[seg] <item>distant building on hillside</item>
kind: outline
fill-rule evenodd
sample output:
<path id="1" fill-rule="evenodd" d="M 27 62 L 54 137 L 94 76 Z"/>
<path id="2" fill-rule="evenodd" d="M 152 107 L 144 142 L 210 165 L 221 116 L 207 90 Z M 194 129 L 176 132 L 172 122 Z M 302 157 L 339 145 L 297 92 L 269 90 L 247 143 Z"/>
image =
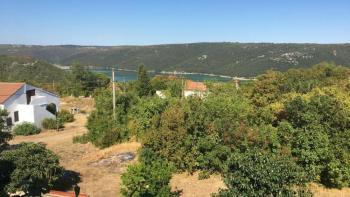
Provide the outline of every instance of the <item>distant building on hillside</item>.
<path id="1" fill-rule="evenodd" d="M 166 97 L 163 91 L 159 90 L 157 90 L 156 93 L 157 96 L 163 99 L 167 98 Z"/>
<path id="2" fill-rule="evenodd" d="M 10 127 L 19 123 L 24 122 L 28 122 L 33 123 L 40 128 L 42 121 L 46 118 L 55 118 L 54 113 L 58 111 L 59 107 L 59 97 L 52 93 L 36 87 L 23 83 L 10 83 L 0 82 L 0 109 L 6 109 L 9 114 L 5 124 Z M 51 110 L 49 109 L 51 106 Z"/>
<path id="3" fill-rule="evenodd" d="M 184 89 L 183 93 L 185 98 L 189 97 L 190 96 L 196 96 L 202 98 L 208 93 L 208 90 L 206 85 L 202 82 L 195 82 L 191 80 L 186 80 Z"/>

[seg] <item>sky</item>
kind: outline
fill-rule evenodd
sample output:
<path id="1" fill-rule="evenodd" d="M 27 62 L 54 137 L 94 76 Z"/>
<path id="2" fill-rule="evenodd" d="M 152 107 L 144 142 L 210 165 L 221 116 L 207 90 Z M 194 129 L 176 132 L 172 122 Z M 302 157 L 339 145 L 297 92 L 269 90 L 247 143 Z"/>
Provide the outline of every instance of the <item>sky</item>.
<path id="1" fill-rule="evenodd" d="M 209 42 L 264 42 L 287 43 L 350 43 L 350 0 L 0 0 L 0 44 L 59 45 L 63 44 L 86 45 L 144 45 L 178 43 Z"/>

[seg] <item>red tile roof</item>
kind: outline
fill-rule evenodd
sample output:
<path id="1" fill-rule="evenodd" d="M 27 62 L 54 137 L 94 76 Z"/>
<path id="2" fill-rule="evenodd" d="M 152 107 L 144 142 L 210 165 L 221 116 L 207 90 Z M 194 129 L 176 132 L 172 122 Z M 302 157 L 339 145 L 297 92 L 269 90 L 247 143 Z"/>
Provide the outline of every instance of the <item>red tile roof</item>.
<path id="1" fill-rule="evenodd" d="M 206 85 L 202 82 L 195 82 L 191 80 L 186 80 L 185 90 L 189 90 L 202 91 L 206 91 L 207 89 Z"/>
<path id="2" fill-rule="evenodd" d="M 75 193 L 73 192 L 67 192 L 59 191 L 51 190 L 47 195 L 47 196 L 54 197 L 75 197 Z M 80 193 L 79 196 L 80 197 L 88 197 L 88 195 Z"/>
<path id="3" fill-rule="evenodd" d="M 24 84 L 25 83 L 12 83 L 0 82 L 0 104 L 3 104 L 6 100 L 17 92 Z"/>

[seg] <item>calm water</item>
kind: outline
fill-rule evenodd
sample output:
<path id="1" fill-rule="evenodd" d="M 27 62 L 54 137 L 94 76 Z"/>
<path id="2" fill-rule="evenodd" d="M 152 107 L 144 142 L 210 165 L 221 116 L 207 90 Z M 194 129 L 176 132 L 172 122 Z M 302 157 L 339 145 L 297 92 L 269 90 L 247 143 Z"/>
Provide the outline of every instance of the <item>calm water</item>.
<path id="1" fill-rule="evenodd" d="M 187 79 L 190 79 L 194 81 L 230 81 L 231 79 L 218 76 L 209 76 L 197 74 L 188 74 L 184 75 L 177 75 L 178 77 L 182 76 Z M 115 79 L 120 82 L 125 82 L 130 81 L 137 80 L 137 72 L 129 71 L 122 71 L 116 70 L 115 73 Z M 112 75 L 111 71 L 105 70 L 94 70 L 94 72 L 99 72 L 104 73 L 110 77 L 111 79 Z M 152 76 L 159 75 L 163 75 L 165 74 L 155 73 L 149 73 L 149 76 L 154 77 Z"/>

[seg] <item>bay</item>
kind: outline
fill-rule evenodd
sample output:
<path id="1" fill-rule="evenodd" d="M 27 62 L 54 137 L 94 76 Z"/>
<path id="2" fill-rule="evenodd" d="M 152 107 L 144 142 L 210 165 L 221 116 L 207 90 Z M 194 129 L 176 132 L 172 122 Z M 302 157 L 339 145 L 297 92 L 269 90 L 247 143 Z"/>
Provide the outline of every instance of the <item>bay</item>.
<path id="1" fill-rule="evenodd" d="M 199 82 L 206 81 L 229 81 L 233 79 L 225 77 L 217 76 L 211 76 L 203 74 L 179 74 L 181 73 L 175 75 L 179 77 L 184 77 L 185 79 L 189 79 L 195 81 L 201 81 Z M 115 77 L 116 81 L 120 82 L 124 82 L 133 81 L 137 80 L 137 72 L 133 71 L 117 70 L 115 72 Z M 112 72 L 109 70 L 93 70 L 94 72 L 98 72 L 106 74 L 108 77 L 112 78 Z M 171 74 L 160 73 L 150 72 L 148 73 L 150 77 L 153 77 L 157 75 L 163 75 L 168 76 Z"/>

